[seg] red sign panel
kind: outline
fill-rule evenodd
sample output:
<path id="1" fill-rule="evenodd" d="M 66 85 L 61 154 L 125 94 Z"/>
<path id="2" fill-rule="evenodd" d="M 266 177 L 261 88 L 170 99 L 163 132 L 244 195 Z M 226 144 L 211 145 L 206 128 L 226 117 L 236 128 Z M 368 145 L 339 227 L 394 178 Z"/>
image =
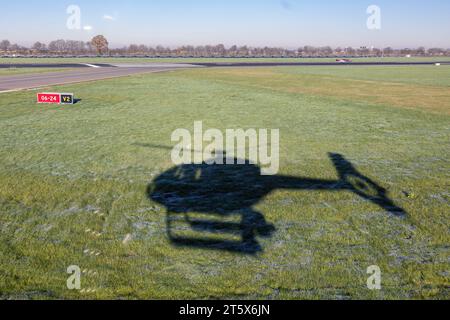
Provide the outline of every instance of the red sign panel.
<path id="1" fill-rule="evenodd" d="M 58 93 L 38 93 L 37 95 L 37 99 L 38 103 L 61 104 L 61 95 Z"/>

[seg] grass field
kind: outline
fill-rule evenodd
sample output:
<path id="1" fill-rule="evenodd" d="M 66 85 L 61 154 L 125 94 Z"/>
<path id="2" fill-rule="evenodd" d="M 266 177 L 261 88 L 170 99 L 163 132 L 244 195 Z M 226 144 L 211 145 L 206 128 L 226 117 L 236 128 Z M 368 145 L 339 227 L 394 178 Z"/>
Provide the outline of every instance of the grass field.
<path id="1" fill-rule="evenodd" d="M 197 63 L 220 62 L 293 62 L 335 62 L 337 58 L 120 58 L 98 57 L 94 58 L 88 57 L 90 58 L 0 58 L 0 64 L 23 63 L 165 63 Z M 450 57 L 413 57 L 409 58 L 401 57 L 388 57 L 384 58 L 354 58 L 353 61 L 358 62 L 377 62 L 381 61 L 404 62 L 419 62 L 423 61 L 427 62 L 442 61 L 450 62 Z"/>
<path id="2" fill-rule="evenodd" d="M 185 298 L 320 299 L 391 299 L 450 298 L 449 266 L 450 134 L 450 67 L 423 67 L 273 68 L 193 69 L 55 87 L 51 91 L 74 92 L 81 102 L 65 107 L 36 105 L 34 91 L 0 94 L 0 298 L 48 299 L 55 298 L 141 298 L 162 299 Z M 193 246 L 176 246 L 168 239 L 165 208 L 148 197 L 147 191 L 157 177 L 171 168 L 170 151 L 156 146 L 171 146 L 171 133 L 178 128 L 192 129 L 195 120 L 203 120 L 204 126 L 224 130 L 228 128 L 256 128 L 281 129 L 280 175 L 326 179 L 338 179 L 336 169 L 328 154 L 340 153 L 361 173 L 386 190 L 389 198 L 406 212 L 402 215 L 395 214 L 350 192 L 326 190 L 274 190 L 253 207 L 276 229 L 269 237 L 256 237 L 262 251 L 255 253 L 221 251 Z M 82 283 L 83 292 L 68 290 L 66 268 L 76 264 L 83 270 Z M 367 267 L 378 264 L 382 271 L 382 291 L 367 290 Z M 259 187 L 244 184 L 246 177 L 238 175 L 239 185 L 249 195 Z M 212 191 L 201 200 L 216 199 Z M 215 205 L 219 208 L 225 205 L 218 200 Z"/>

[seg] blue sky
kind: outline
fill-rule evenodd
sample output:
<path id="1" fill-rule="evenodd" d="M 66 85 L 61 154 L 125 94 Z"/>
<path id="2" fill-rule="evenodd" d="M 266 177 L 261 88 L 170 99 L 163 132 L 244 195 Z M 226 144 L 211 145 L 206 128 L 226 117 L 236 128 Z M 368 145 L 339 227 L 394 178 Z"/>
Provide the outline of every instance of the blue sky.
<path id="1" fill-rule="evenodd" d="M 294 48 L 305 45 L 355 46 L 404 47 L 450 47 L 450 0 L 262 0 L 89 0 L 41 0 L 39 1 L 3 1 L 0 5 L 0 39 L 8 39 L 12 42 L 28 45 L 37 40 L 45 42 L 59 38 L 89 41 L 95 34 L 103 34 L 108 38 L 112 46 L 118 46 L 134 43 L 142 43 L 148 45 L 176 46 L 186 44 L 198 45 L 222 43 L 226 45 L 279 46 Z M 66 26 L 68 15 L 65 11 L 69 5 L 78 5 L 81 10 L 81 25 L 92 30 L 69 30 Z M 378 5 L 381 9 L 381 30 L 368 30 L 366 23 L 368 16 L 366 12 L 369 5 Z"/>

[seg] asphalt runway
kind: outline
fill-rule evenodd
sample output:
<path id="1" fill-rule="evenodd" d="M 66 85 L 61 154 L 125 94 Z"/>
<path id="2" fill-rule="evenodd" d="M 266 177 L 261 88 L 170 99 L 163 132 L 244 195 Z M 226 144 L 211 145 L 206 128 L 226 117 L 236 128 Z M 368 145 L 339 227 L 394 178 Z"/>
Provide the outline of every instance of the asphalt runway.
<path id="1" fill-rule="evenodd" d="M 4 64 L 0 63 L 0 69 L 15 68 L 73 68 L 113 68 L 117 67 L 126 68 L 170 67 L 172 68 L 189 67 L 246 67 L 269 66 L 353 66 L 402 66 L 425 65 L 434 65 L 437 63 L 450 65 L 450 61 L 419 62 L 415 61 L 410 61 L 394 62 L 386 61 L 384 62 L 351 62 L 347 63 L 337 62 L 228 62 L 188 63 L 184 64 L 180 63 L 169 63 L 125 64 L 102 64 L 66 63 L 42 64 L 38 63 L 26 64 Z"/>
<path id="2" fill-rule="evenodd" d="M 194 63 L 198 66 L 209 67 L 249 67 L 268 66 L 272 67 L 277 66 L 403 66 L 426 65 L 434 65 L 438 63 L 443 64 L 450 64 L 450 61 L 440 62 L 436 61 L 436 62 L 387 62 L 350 62 L 346 63 L 340 62 L 260 62 L 249 62 L 213 63 Z"/>
<path id="3" fill-rule="evenodd" d="M 426 65 L 433 65 L 440 63 L 443 65 L 449 65 L 450 61 L 436 62 L 390 62 L 353 62 L 349 63 L 329 62 L 263 62 L 259 63 L 255 62 L 239 62 L 179 64 L 172 63 L 146 64 L 71 64 L 0 64 L 0 68 L 53 68 L 58 69 L 67 68 L 72 70 L 34 74 L 28 74 L 8 76 L 0 76 L 0 92 L 13 91 L 73 83 L 106 79 L 127 76 L 136 74 L 162 72 L 188 68 L 203 67 L 264 67 L 287 66 L 352 66 L 403 66 Z"/>
<path id="4" fill-rule="evenodd" d="M 0 69 L 8 69 L 13 68 L 17 69 L 24 68 L 92 68 L 99 67 L 97 68 L 106 67 L 114 67 L 113 65 L 105 64 L 93 64 L 73 63 L 63 63 L 53 64 L 49 63 L 45 64 L 46 63 L 40 64 L 41 63 L 23 64 L 24 63 L 18 64 L 1 64 L 0 62 Z"/>
<path id="5" fill-rule="evenodd" d="M 104 67 L 86 67 L 79 66 L 72 70 L 34 74 L 28 74 L 8 76 L 0 76 L 0 92 L 15 91 L 26 89 L 38 88 L 65 84 L 107 79 L 132 75 L 137 74 L 163 72 L 190 67 L 186 65 L 168 65 L 153 65 L 142 67 L 116 67 L 112 66 Z M 52 68 L 62 68 L 62 64 L 52 66 Z"/>

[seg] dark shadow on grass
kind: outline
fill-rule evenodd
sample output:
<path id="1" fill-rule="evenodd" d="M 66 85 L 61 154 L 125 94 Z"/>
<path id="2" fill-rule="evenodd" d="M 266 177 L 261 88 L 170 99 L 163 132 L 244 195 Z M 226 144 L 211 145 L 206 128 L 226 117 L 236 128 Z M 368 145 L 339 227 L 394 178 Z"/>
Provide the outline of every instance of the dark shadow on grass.
<path id="1" fill-rule="evenodd" d="M 148 198 L 166 207 L 167 211 L 167 231 L 170 241 L 177 246 L 189 247 L 236 252 L 244 254 L 255 254 L 263 250 L 256 237 L 269 237 L 275 232 L 275 227 L 267 222 L 263 214 L 253 208 L 270 193 L 278 189 L 304 190 L 313 191 L 318 190 L 335 192 L 350 191 L 380 207 L 384 210 L 398 216 L 406 215 L 405 211 L 396 205 L 387 195 L 387 191 L 372 180 L 358 172 L 354 166 L 341 155 L 332 153 L 329 156 L 336 169 L 339 178 L 335 180 L 326 180 L 286 176 L 261 176 L 261 168 L 248 162 L 242 165 L 222 165 L 218 164 L 182 165 L 171 169 L 157 177 L 148 187 Z M 237 159 L 233 159 L 233 163 L 237 163 Z M 232 219 L 239 221 L 228 221 Z"/>

